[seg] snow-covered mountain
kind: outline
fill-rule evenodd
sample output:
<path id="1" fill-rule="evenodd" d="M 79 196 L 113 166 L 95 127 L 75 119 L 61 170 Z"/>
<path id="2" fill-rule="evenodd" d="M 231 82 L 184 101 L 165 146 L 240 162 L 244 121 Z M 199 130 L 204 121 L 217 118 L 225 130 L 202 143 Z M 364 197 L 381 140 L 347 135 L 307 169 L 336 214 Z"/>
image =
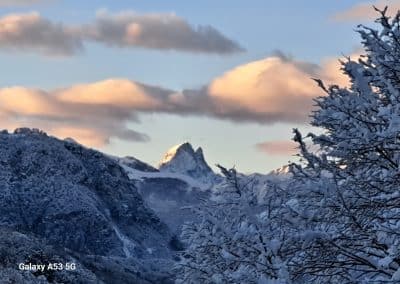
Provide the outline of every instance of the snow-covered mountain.
<path id="1" fill-rule="evenodd" d="M 180 144 L 175 146 L 168 150 L 159 164 L 159 169 L 161 172 L 172 173 L 178 173 L 187 175 L 198 180 L 202 180 L 208 183 L 215 178 L 215 174 L 205 160 L 202 148 L 200 147 L 194 150 L 191 144 L 187 142 Z"/>
<path id="2" fill-rule="evenodd" d="M 190 143 L 186 142 L 173 147 L 167 152 L 159 164 L 159 169 L 155 169 L 147 164 L 132 157 L 119 158 L 113 157 L 121 165 L 128 175 L 130 179 L 134 181 L 137 188 L 148 206 L 155 211 L 162 221 L 166 223 L 175 234 L 179 235 L 182 224 L 187 221 L 193 221 L 194 216 L 191 212 L 181 209 L 198 204 L 203 200 L 209 198 L 213 187 L 224 180 L 221 176 L 213 172 L 205 160 L 203 152 L 201 148 L 194 150 Z"/>
<path id="3" fill-rule="evenodd" d="M 290 166 L 288 165 L 284 165 L 276 169 L 271 171 L 270 174 L 283 175 L 289 175 L 290 173 Z"/>
<path id="4" fill-rule="evenodd" d="M 132 157 L 126 158 L 120 158 L 114 157 L 120 164 L 126 172 L 131 180 L 133 180 L 141 195 L 149 207 L 155 211 L 162 221 L 166 223 L 175 234 L 179 235 L 181 227 L 185 221 L 193 221 L 196 216 L 189 211 L 182 209 L 191 206 L 199 205 L 202 201 L 207 200 L 213 195 L 213 191 L 225 180 L 222 176 L 214 173 L 204 158 L 204 154 L 201 148 L 194 150 L 190 143 L 186 142 L 173 147 L 168 150 L 159 164 L 159 170 L 152 167 L 147 164 Z M 288 167 L 284 167 L 266 174 L 252 174 L 246 176 L 256 185 L 264 184 L 269 180 L 284 179 L 288 174 Z M 247 175 L 240 174 L 242 177 Z"/>
<path id="5" fill-rule="evenodd" d="M 134 182 L 129 179 L 126 173 L 118 163 L 104 154 L 84 147 L 70 140 L 64 141 L 51 137 L 40 131 L 28 129 L 17 129 L 14 133 L 0 132 L 0 253 L 2 257 L 0 265 L 0 283 L 166 283 L 169 271 L 163 269 L 171 266 L 178 242 L 166 225 L 144 203 Z M 74 263 L 79 268 L 75 271 L 38 271 L 34 274 L 18 270 L 17 263 L 29 263 L 46 264 L 51 262 Z"/>

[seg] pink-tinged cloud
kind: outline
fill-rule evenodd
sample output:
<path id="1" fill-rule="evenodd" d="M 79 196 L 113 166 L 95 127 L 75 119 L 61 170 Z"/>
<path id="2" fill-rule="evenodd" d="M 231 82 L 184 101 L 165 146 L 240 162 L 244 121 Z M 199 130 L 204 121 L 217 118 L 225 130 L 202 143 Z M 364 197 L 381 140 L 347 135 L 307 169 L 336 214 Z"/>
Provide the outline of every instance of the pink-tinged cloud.
<path id="1" fill-rule="evenodd" d="M 363 3 L 359 3 L 353 6 L 346 10 L 337 13 L 333 15 L 333 19 L 337 21 L 358 21 L 371 20 L 380 16 L 373 8 L 373 6 L 377 7 L 377 8 L 382 10 L 386 6 L 388 6 L 388 15 L 395 15 L 400 8 L 400 0 L 389 0 L 391 1 L 383 0 L 379 0 L 375 1 L 370 1 Z"/>
<path id="2" fill-rule="evenodd" d="M 294 155 L 298 152 L 296 147 L 298 147 L 296 143 L 290 140 L 275 140 L 273 141 L 268 141 L 260 143 L 259 143 L 255 145 L 257 149 L 258 150 L 265 153 L 269 155 L 280 156 L 287 156 Z"/>
<path id="3" fill-rule="evenodd" d="M 144 142 L 150 140 L 146 134 L 138 132 L 127 127 L 128 122 L 137 120 L 136 110 L 145 107 L 150 110 L 156 109 L 152 102 L 152 96 L 158 96 L 157 92 L 152 93 L 148 90 L 159 90 L 159 88 L 142 85 L 126 80 L 111 79 L 111 80 L 84 85 L 72 86 L 68 88 L 53 90 L 43 90 L 18 87 L 11 87 L 0 89 L 0 126 L 9 129 L 26 126 L 40 128 L 50 133 L 64 138 L 71 137 L 84 144 L 97 147 L 109 143 L 112 137 L 126 140 Z M 115 94 L 121 94 L 132 97 L 131 103 L 122 100 L 111 102 Z M 81 101 L 70 94 L 75 90 L 77 96 L 89 92 L 93 100 L 89 102 L 89 97 L 82 96 Z M 103 95 L 97 87 L 102 87 L 101 91 L 108 95 Z M 146 89 L 148 93 L 142 92 L 140 88 Z M 126 90 L 126 85 L 131 86 L 130 90 Z M 123 90 L 131 93 L 122 93 Z"/>
<path id="4" fill-rule="evenodd" d="M 60 126 L 49 130 L 54 136 L 66 138 L 71 138 L 76 141 L 84 145 L 89 145 L 93 147 L 100 147 L 110 142 L 109 141 L 108 135 L 104 135 L 96 129 L 73 126 L 67 126 Z"/>
<path id="5" fill-rule="evenodd" d="M 7 113 L 11 115 L 20 115 L 20 114 L 33 116 L 46 114 L 47 115 L 58 115 L 59 111 L 51 101 L 48 96 L 48 94 L 40 90 L 37 90 L 20 87 L 12 87 L 0 89 L 0 108 L 3 113 Z"/>
<path id="6" fill-rule="evenodd" d="M 305 121 L 308 114 L 311 109 L 313 98 L 321 94 L 320 89 L 312 82 L 311 77 L 317 76 L 318 66 L 306 62 L 298 61 L 276 56 L 253 62 L 237 67 L 212 81 L 208 88 L 208 95 L 216 107 L 215 111 L 218 115 L 241 119 L 258 120 L 262 122 L 291 121 Z"/>
<path id="7" fill-rule="evenodd" d="M 149 87 L 127 80 L 121 79 L 110 79 L 102 81 L 88 84 L 82 84 L 76 85 L 58 92 L 58 99 L 63 102 L 76 103 L 81 104 L 102 105 L 120 107 L 131 107 L 137 110 L 141 109 L 158 108 L 160 103 L 157 99 L 152 97 L 154 93 L 149 94 L 148 89 Z"/>
<path id="8" fill-rule="evenodd" d="M 326 85 L 337 84 L 344 87 L 348 85 L 348 78 L 342 74 L 340 63 L 337 58 L 328 58 L 319 65 L 308 62 L 293 59 L 281 54 L 241 65 L 216 78 L 208 85 L 200 90 L 186 90 L 182 94 L 174 96 L 175 102 L 188 107 L 194 105 L 204 113 L 215 117 L 237 121 L 250 121 L 261 123 L 290 122 L 305 123 L 309 120 L 309 114 L 313 107 L 313 98 L 325 94 L 311 78 L 319 78 L 324 81 Z"/>
<path id="9" fill-rule="evenodd" d="M 350 82 L 349 77 L 343 73 L 341 60 L 343 62 L 344 58 L 327 58 L 322 60 L 321 67 L 317 77 L 324 81 L 326 85 L 334 84 L 343 87 L 350 87 Z M 346 55 L 346 59 L 345 60 L 349 59 L 356 62 L 361 59 L 363 52 L 361 47 L 353 51 L 350 55 Z"/>
<path id="10" fill-rule="evenodd" d="M 95 146 L 103 145 L 109 143 L 111 138 L 116 138 L 133 141 L 148 141 L 149 137 L 145 133 L 141 133 L 127 127 L 129 122 L 139 122 L 139 113 L 166 113 L 184 116 L 205 116 L 228 120 L 269 124 L 277 122 L 285 122 L 306 123 L 315 97 L 324 94 L 311 78 L 320 78 L 328 83 L 337 83 L 347 86 L 348 80 L 340 74 L 338 61 L 330 59 L 319 65 L 293 59 L 280 55 L 241 65 L 212 80 L 208 85 L 200 89 L 176 91 L 161 87 L 148 85 L 121 78 L 111 78 L 103 81 L 81 84 L 50 90 L 26 88 L 20 86 L 0 88 L 0 126 L 10 129 L 24 126 L 41 128 L 49 133 L 64 136 L 71 136 L 80 142 Z M 266 144 L 267 148 L 279 153 L 279 146 Z"/>

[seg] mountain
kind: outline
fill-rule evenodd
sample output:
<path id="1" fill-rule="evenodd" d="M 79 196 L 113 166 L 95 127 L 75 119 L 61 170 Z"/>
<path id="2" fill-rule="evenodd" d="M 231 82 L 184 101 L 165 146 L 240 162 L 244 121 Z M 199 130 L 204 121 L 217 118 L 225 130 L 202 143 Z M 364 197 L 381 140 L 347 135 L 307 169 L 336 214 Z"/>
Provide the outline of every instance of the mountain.
<path id="1" fill-rule="evenodd" d="M 276 169 L 271 171 L 270 174 L 273 175 L 288 176 L 292 175 L 290 173 L 290 166 L 288 165 L 284 165 Z"/>
<path id="2" fill-rule="evenodd" d="M 186 142 L 169 149 L 159 164 L 159 170 L 155 169 L 143 162 L 131 157 L 129 159 L 114 157 L 120 164 L 137 187 L 147 206 L 154 210 L 160 218 L 176 235 L 180 235 L 181 228 L 184 222 L 196 220 L 197 216 L 190 211 L 185 209 L 191 206 L 201 205 L 202 202 L 211 198 L 218 187 L 224 181 L 223 177 L 214 173 L 205 160 L 203 152 L 200 147 L 195 151 L 190 143 Z M 289 166 L 284 166 L 267 174 L 251 174 L 247 175 L 239 173 L 239 177 L 246 177 L 256 186 L 260 186 L 270 181 L 279 181 L 283 182 L 290 177 Z"/>
<path id="3" fill-rule="evenodd" d="M 133 157 L 120 158 L 106 155 L 83 146 L 72 139 L 59 140 L 39 130 L 20 128 L 11 133 L 0 131 L 0 239 L 0 279 L 5 283 L 170 283 L 175 279 L 170 268 L 183 246 L 178 238 L 183 222 L 197 221 L 198 216 L 185 208 L 199 205 L 213 197 L 213 192 L 224 179 L 213 172 L 206 162 L 201 148 L 194 150 L 189 142 L 178 145 L 169 150 L 162 160 L 158 169 Z M 17 268 L 20 263 L 48 264 L 53 263 L 74 264 L 77 268 L 72 271 L 60 270 L 24 271 Z M 286 168 L 266 175 L 255 174 L 248 177 L 258 184 L 265 184 L 266 180 L 286 177 Z"/>
<path id="4" fill-rule="evenodd" d="M 0 279 L 5 283 L 169 283 L 169 269 L 179 243 L 169 229 L 145 203 L 139 193 L 137 188 L 120 165 L 116 161 L 101 153 L 84 147 L 70 140 L 64 141 L 49 136 L 41 131 L 23 128 L 11 133 L 4 131 L 0 133 L 0 231 Z M 70 273 L 66 270 L 25 272 L 18 269 L 17 263 L 35 263 L 46 264 L 50 262 L 75 263 L 78 268 Z"/>
<path id="5" fill-rule="evenodd" d="M 115 158 L 120 164 L 137 187 L 147 206 L 154 210 L 163 222 L 177 235 L 179 235 L 182 224 L 187 221 L 193 221 L 196 217 L 190 212 L 181 208 L 196 205 L 210 197 L 211 190 L 214 186 L 222 181 L 222 177 L 214 173 L 205 160 L 203 152 L 200 147 L 195 151 L 190 143 L 187 142 L 176 146 L 167 151 L 164 157 L 159 164 L 159 170 L 149 169 L 140 165 L 146 164 L 136 159 L 133 163 L 129 163 L 125 158 Z"/>
<path id="6" fill-rule="evenodd" d="M 209 166 L 205 160 L 202 149 L 200 147 L 195 151 L 190 143 L 186 142 L 185 143 L 177 145 L 168 150 L 159 164 L 159 169 L 161 172 L 178 173 L 187 175 L 198 180 L 209 182 L 215 178 L 215 174 Z"/>

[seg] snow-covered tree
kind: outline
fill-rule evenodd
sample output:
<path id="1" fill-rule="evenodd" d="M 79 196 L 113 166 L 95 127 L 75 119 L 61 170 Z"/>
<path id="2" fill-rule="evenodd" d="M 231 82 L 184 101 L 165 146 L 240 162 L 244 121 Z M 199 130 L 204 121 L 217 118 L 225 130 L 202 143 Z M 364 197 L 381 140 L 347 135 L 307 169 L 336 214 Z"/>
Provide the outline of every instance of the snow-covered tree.
<path id="1" fill-rule="evenodd" d="M 342 61 L 342 72 L 350 78 L 350 85 L 346 87 L 337 85 L 325 86 L 323 82 L 316 80 L 326 94 L 316 99 L 316 108 L 312 115 L 312 125 L 320 129 L 317 134 L 311 133 L 304 137 L 296 128 L 294 138 L 298 144 L 300 161 L 290 166 L 293 177 L 289 181 L 260 184 L 252 183 L 248 177 L 237 175 L 235 171 L 222 168 L 228 184 L 218 190 L 218 197 L 198 211 L 203 222 L 186 225 L 183 236 L 188 247 L 179 266 L 182 283 L 269 283 L 273 281 L 287 283 L 365 283 L 400 282 L 400 13 L 392 18 L 388 17 L 384 8 L 377 20 L 378 29 L 360 26 L 358 31 L 361 36 L 365 54 L 356 60 L 348 58 Z M 319 151 L 309 151 L 306 145 L 310 145 Z"/>
<path id="2" fill-rule="evenodd" d="M 359 31 L 366 54 L 356 61 L 349 60 L 343 61 L 343 72 L 350 78 L 351 84 L 348 88 L 333 86 L 326 87 L 319 82 L 326 95 L 316 99 L 317 108 L 313 115 L 312 125 L 322 129 L 322 133 L 306 135 L 320 150 L 319 154 L 310 153 L 305 146 L 304 140 L 299 131 L 295 129 L 295 139 L 298 143 L 304 163 L 292 166 L 297 186 L 295 189 L 306 194 L 301 201 L 313 217 L 308 224 L 318 238 L 312 238 L 302 245 L 303 250 L 296 253 L 292 263 L 292 277 L 308 275 L 317 282 L 343 282 L 400 281 L 400 108 L 400 13 L 391 20 L 383 9 L 377 22 L 381 28 L 377 30 L 359 25 Z"/>
<path id="3" fill-rule="evenodd" d="M 226 183 L 217 188 L 211 201 L 208 201 L 200 207 L 191 209 L 198 212 L 201 222 L 186 224 L 183 229 L 182 239 L 188 246 L 178 266 L 181 283 L 266 283 L 270 280 L 283 279 L 288 275 L 280 257 L 281 242 L 264 233 L 271 231 L 268 215 L 260 204 L 259 188 L 255 186 L 255 180 L 239 174 L 233 169 L 228 170 L 219 166 L 226 179 Z"/>

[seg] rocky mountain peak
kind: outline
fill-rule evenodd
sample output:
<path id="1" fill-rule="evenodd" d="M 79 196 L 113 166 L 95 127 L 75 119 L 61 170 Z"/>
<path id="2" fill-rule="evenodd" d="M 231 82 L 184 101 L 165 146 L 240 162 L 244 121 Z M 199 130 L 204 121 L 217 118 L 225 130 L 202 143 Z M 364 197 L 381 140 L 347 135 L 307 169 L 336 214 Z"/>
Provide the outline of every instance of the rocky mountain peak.
<path id="1" fill-rule="evenodd" d="M 179 173 L 186 174 L 195 178 L 209 177 L 214 174 L 212 170 L 207 163 L 204 157 L 203 151 L 200 147 L 195 150 L 189 142 L 186 142 L 175 146 L 168 150 L 159 164 L 160 171 L 166 172 Z"/>

